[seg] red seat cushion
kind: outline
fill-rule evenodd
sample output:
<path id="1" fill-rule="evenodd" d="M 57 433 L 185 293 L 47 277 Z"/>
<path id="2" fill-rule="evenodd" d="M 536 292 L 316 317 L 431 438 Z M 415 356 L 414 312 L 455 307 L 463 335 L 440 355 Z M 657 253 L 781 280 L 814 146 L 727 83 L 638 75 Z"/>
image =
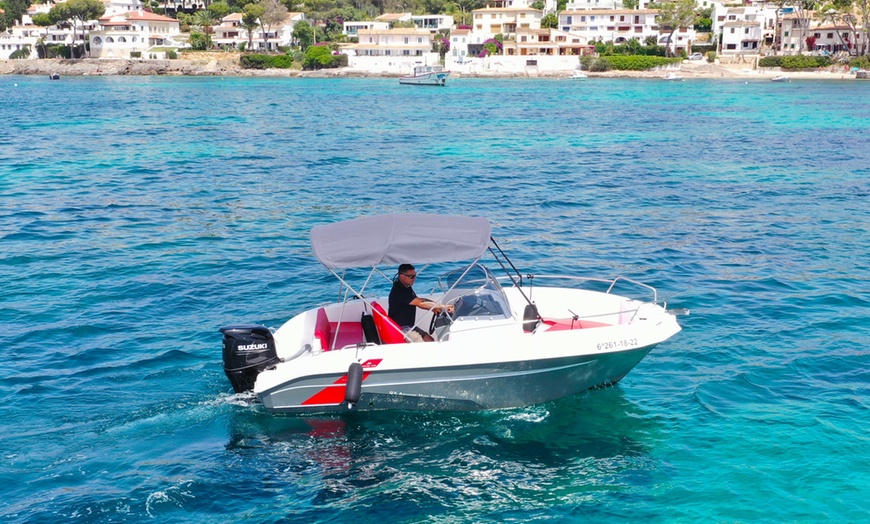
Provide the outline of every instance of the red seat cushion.
<path id="1" fill-rule="evenodd" d="M 374 311 L 373 315 L 378 334 L 383 344 L 405 343 L 406 341 L 400 327 L 396 324 L 394 320 L 389 317 L 381 305 L 373 302 L 372 306 Z"/>
<path id="2" fill-rule="evenodd" d="M 331 327 L 324 308 L 321 308 L 317 310 L 314 332 L 314 336 L 320 340 L 321 344 L 321 348 L 325 351 L 331 349 L 330 345 Z"/>

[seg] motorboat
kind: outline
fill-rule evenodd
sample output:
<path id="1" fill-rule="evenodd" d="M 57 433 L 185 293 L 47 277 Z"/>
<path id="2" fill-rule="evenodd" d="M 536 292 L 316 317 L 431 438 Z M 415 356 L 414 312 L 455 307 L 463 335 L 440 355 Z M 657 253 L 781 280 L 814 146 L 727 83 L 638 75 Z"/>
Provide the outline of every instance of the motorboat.
<path id="1" fill-rule="evenodd" d="M 789 80 L 788 76 L 782 75 L 776 75 L 778 76 L 774 76 L 771 80 L 773 82 L 788 82 Z"/>
<path id="2" fill-rule="evenodd" d="M 581 70 L 577 69 L 575 69 L 572 74 L 571 79 L 576 80 L 580 80 L 587 79 L 588 77 L 586 73 Z"/>
<path id="3" fill-rule="evenodd" d="M 450 74 L 450 71 L 445 71 L 441 65 L 427 65 L 425 66 L 415 66 L 412 76 L 401 76 L 399 79 L 400 84 L 446 86 L 446 81 Z"/>
<path id="4" fill-rule="evenodd" d="M 668 72 L 663 78 L 664 80 L 671 81 L 682 81 L 683 79 L 684 78 L 675 72 Z"/>
<path id="5" fill-rule="evenodd" d="M 676 316 L 687 310 L 670 310 L 653 287 L 621 276 L 607 280 L 566 275 L 527 274 L 517 269 L 491 235 L 491 225 L 487 218 L 428 214 L 389 214 L 314 226 L 309 233 L 314 256 L 340 282 L 338 300 L 299 313 L 275 330 L 254 323 L 223 326 L 223 367 L 236 393 L 254 394 L 268 412 L 305 413 L 386 410 L 478 410 L 523 407 L 574 395 L 589 389 L 616 384 L 654 348 L 680 331 Z M 392 287 L 392 276 L 400 263 L 414 263 L 418 275 L 437 274 L 430 293 L 418 293 L 442 307 L 426 310 L 418 308 L 415 326 L 430 332 L 434 342 L 413 342 L 389 316 L 388 297 L 378 291 Z"/>

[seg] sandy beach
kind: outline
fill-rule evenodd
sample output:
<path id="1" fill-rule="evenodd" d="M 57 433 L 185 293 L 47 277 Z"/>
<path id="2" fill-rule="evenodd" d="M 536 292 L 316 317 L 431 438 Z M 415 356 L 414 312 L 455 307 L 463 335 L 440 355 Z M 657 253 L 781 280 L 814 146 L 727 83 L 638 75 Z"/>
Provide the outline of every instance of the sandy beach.
<path id="1" fill-rule="evenodd" d="M 270 69 L 264 70 L 244 69 L 239 66 L 237 54 L 215 53 L 185 53 L 182 59 L 170 60 L 158 60 L 84 59 L 6 60 L 0 61 L 0 74 L 80 76 L 149 75 L 196 76 L 263 76 L 286 77 L 371 77 L 394 76 L 346 68 L 305 71 L 290 69 Z M 790 79 L 837 80 L 855 79 L 855 75 L 842 66 L 835 66 L 817 71 L 783 71 L 778 68 L 752 69 L 746 64 L 719 65 L 701 61 L 686 61 L 681 63 L 679 70 L 668 69 L 677 72 L 684 80 L 721 78 L 725 79 L 768 80 L 781 75 Z M 508 73 L 492 72 L 460 75 L 453 73 L 457 77 L 500 77 L 567 78 L 571 76 L 571 71 Z M 651 71 L 615 71 L 587 73 L 589 78 L 662 78 L 666 71 L 655 70 Z"/>

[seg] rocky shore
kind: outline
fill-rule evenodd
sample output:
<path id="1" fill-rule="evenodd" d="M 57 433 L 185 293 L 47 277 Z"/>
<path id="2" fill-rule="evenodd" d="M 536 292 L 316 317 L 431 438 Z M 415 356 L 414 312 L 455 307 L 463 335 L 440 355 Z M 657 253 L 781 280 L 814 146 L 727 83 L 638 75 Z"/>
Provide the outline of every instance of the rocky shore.
<path id="1" fill-rule="evenodd" d="M 307 71 L 284 69 L 256 70 L 239 67 L 238 55 L 209 53 L 191 54 L 185 53 L 181 59 L 170 60 L 120 59 L 86 59 L 6 60 L 0 61 L 0 74 L 80 76 L 148 75 L 190 76 L 237 76 L 302 77 L 372 77 L 395 76 L 356 70 L 348 68 Z M 758 69 L 685 61 L 676 72 L 685 79 L 702 78 L 735 78 L 768 80 L 781 74 L 791 79 L 811 79 L 844 80 L 857 78 L 843 67 L 809 72 L 784 72 L 777 68 L 769 69 Z M 571 71 L 516 73 L 494 72 L 454 75 L 458 77 L 515 77 L 566 78 L 571 76 Z M 623 78 L 660 78 L 664 76 L 664 71 L 609 71 L 597 73 L 589 72 L 588 77 Z"/>

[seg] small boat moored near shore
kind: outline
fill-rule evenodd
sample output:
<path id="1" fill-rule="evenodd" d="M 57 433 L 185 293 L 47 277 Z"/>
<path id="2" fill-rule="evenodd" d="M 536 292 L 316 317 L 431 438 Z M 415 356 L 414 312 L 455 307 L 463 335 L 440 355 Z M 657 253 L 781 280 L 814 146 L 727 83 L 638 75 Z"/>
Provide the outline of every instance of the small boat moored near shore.
<path id="1" fill-rule="evenodd" d="M 403 76 L 399 78 L 399 84 L 418 85 L 446 86 L 446 81 L 450 74 L 450 71 L 445 71 L 441 65 L 432 65 L 430 66 L 415 66 L 413 74 L 409 76 Z"/>
<path id="2" fill-rule="evenodd" d="M 683 79 L 684 78 L 677 73 L 675 72 L 668 72 L 663 78 L 663 80 L 672 81 L 682 81 Z"/>
<path id="3" fill-rule="evenodd" d="M 307 309 L 275 330 L 260 325 L 244 324 L 223 326 L 223 367 L 236 393 L 253 391 L 268 412 L 306 413 L 387 410 L 475 410 L 520 407 L 546 402 L 617 383 L 657 345 L 681 331 L 675 315 L 688 312 L 669 311 L 653 287 L 622 277 L 606 279 L 520 273 L 492 237 L 489 220 L 478 217 L 418 214 L 398 214 L 366 217 L 313 227 L 310 234 L 314 255 L 340 283 L 339 302 Z M 417 307 L 415 325 L 402 328 L 389 316 L 388 299 L 377 291 L 395 286 L 390 276 L 401 263 L 419 264 L 414 277 L 432 267 L 440 273 L 423 310 Z M 410 331 L 427 329 L 432 342 L 410 342 Z M 497 277 L 484 262 L 500 272 Z"/>
<path id="4" fill-rule="evenodd" d="M 788 77 L 784 75 L 776 75 L 778 76 L 774 76 L 771 80 L 773 82 L 788 82 L 790 81 Z"/>
<path id="5" fill-rule="evenodd" d="M 49 77 L 52 80 L 58 80 L 60 79 L 60 75 L 57 73 L 52 73 L 54 74 L 50 74 Z"/>

